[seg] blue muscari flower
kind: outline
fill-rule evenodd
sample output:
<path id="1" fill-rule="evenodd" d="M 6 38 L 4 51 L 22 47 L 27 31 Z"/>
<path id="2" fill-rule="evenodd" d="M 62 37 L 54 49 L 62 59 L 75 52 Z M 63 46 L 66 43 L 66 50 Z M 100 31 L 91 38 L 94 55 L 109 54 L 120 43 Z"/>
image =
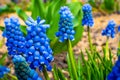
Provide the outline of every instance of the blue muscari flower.
<path id="1" fill-rule="evenodd" d="M 118 26 L 118 32 L 120 32 L 120 26 Z"/>
<path id="2" fill-rule="evenodd" d="M 40 78 L 38 74 L 35 70 L 34 70 L 30 68 L 25 59 L 25 58 L 20 55 L 15 55 L 12 60 L 15 66 L 14 69 L 15 67 L 15 73 L 18 79 L 21 80 L 42 80 L 41 76 Z"/>
<path id="3" fill-rule="evenodd" d="M 10 17 L 12 18 L 6 18 L 4 21 L 5 25 L 5 29 L 3 33 L 3 36 L 7 38 L 7 40 L 6 45 L 8 50 L 8 54 L 12 56 L 14 55 L 18 55 L 24 53 L 25 47 L 25 43 L 26 41 L 24 36 L 23 35 L 23 34 L 20 29 L 20 24 L 18 19 L 14 17 Z"/>
<path id="4" fill-rule="evenodd" d="M 10 69 L 4 66 L 0 65 L 0 78 L 1 78 L 6 74 L 11 71 L 10 70 Z"/>
<path id="5" fill-rule="evenodd" d="M 85 25 L 89 27 L 92 27 L 94 24 L 94 22 L 92 14 L 92 8 L 89 4 L 85 4 L 85 6 L 84 4 L 82 8 L 83 14 L 82 25 L 85 26 Z"/>
<path id="6" fill-rule="evenodd" d="M 25 54 L 27 62 L 31 65 L 29 66 L 34 69 L 39 68 L 40 72 L 41 71 L 43 70 L 43 66 L 45 66 L 49 72 L 50 70 L 51 72 L 52 66 L 51 68 L 50 62 L 54 60 L 54 56 L 53 58 L 52 53 L 53 53 L 51 47 L 50 49 L 49 39 L 47 37 L 46 33 L 46 29 L 50 27 L 49 26 L 48 24 L 44 24 L 45 22 L 45 20 L 41 20 L 40 17 L 36 17 L 38 18 L 34 21 L 30 16 L 26 22 L 27 27 L 28 25 L 27 29 L 28 35 L 26 37 L 27 42 L 26 45 L 27 50 L 26 51 L 26 56 Z"/>
<path id="7" fill-rule="evenodd" d="M 113 67 L 111 72 L 108 74 L 107 79 L 108 80 L 120 80 L 120 56 L 118 56 L 118 59 Z"/>
<path id="8" fill-rule="evenodd" d="M 70 39 L 72 42 L 74 40 L 74 36 L 75 32 L 73 28 L 73 19 L 74 17 L 70 10 L 67 6 L 62 6 L 64 7 L 61 7 L 59 12 L 60 16 L 59 26 L 59 30 L 56 34 L 57 37 L 59 37 L 59 41 L 62 42 L 63 42 L 68 39 Z"/>
<path id="9" fill-rule="evenodd" d="M 116 23 L 112 20 L 111 19 L 108 23 L 107 27 L 103 30 L 102 31 L 102 35 L 105 36 L 113 38 L 115 37 L 115 27 Z"/>

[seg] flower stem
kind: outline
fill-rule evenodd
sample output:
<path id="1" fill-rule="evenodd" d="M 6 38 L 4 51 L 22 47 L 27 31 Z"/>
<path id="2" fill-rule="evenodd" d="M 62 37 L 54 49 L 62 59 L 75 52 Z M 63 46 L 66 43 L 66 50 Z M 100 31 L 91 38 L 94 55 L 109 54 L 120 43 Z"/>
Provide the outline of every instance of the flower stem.
<path id="1" fill-rule="evenodd" d="M 9 73 L 6 75 L 9 76 L 11 78 L 13 79 L 11 80 L 18 80 L 17 77 L 14 76 Z"/>
<path id="2" fill-rule="evenodd" d="M 76 67 L 75 57 L 73 53 L 71 42 L 69 39 L 67 42 L 68 55 L 68 57 L 69 57 L 72 69 L 74 78 L 74 80 L 78 80 L 77 72 Z"/>
<path id="3" fill-rule="evenodd" d="M 89 47 L 90 47 L 91 53 L 93 53 L 93 49 L 91 37 L 90 32 L 90 27 L 89 26 L 87 27 L 88 35 Z"/>
<path id="4" fill-rule="evenodd" d="M 107 37 L 105 49 L 105 59 L 108 59 L 109 61 L 109 44 L 108 46 L 109 42 L 108 39 L 109 41 L 109 37 Z"/>
<path id="5" fill-rule="evenodd" d="M 45 80 L 50 80 L 50 78 L 49 77 L 46 69 L 44 65 L 43 69 L 43 73 L 45 78 Z"/>
<path id="6" fill-rule="evenodd" d="M 120 48 L 120 39 L 119 37 L 118 48 Z"/>
<path id="7" fill-rule="evenodd" d="M 120 56 L 120 32 L 119 34 L 119 39 L 118 46 L 117 55 Z"/>
<path id="8" fill-rule="evenodd" d="M 52 40 L 50 44 L 51 48 L 53 48 L 58 39 L 59 38 L 55 38 L 53 41 Z"/>
<path id="9" fill-rule="evenodd" d="M 76 2 L 78 0 L 72 0 L 72 2 Z"/>

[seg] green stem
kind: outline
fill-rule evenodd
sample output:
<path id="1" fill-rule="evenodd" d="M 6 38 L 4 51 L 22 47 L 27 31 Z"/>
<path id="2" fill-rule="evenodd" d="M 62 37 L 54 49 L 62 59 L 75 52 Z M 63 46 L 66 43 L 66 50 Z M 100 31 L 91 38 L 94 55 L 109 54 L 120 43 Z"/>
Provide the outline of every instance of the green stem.
<path id="1" fill-rule="evenodd" d="M 78 0 L 72 0 L 72 2 L 76 2 Z"/>
<path id="2" fill-rule="evenodd" d="M 58 38 L 54 38 L 56 39 L 52 40 L 50 44 L 51 48 L 53 48 L 55 43 L 57 42 Z"/>
<path id="3" fill-rule="evenodd" d="M 46 69 L 44 65 L 43 69 L 43 73 L 45 78 L 45 80 L 50 80 L 50 78 L 49 77 Z"/>
<path id="4" fill-rule="evenodd" d="M 17 77 L 14 76 L 9 73 L 6 75 L 9 76 L 11 78 L 13 79 L 11 80 L 18 80 Z"/>
<path id="5" fill-rule="evenodd" d="M 119 36 L 118 48 L 120 48 L 120 38 Z"/>
<path id="6" fill-rule="evenodd" d="M 108 42 L 109 38 L 110 37 L 107 37 L 105 49 L 105 59 L 108 59 L 109 61 L 109 40 Z"/>
<path id="7" fill-rule="evenodd" d="M 118 46 L 117 54 L 119 57 L 120 53 L 120 33 L 119 35 L 119 39 Z"/>
<path id="8" fill-rule="evenodd" d="M 87 27 L 88 35 L 89 47 L 90 47 L 91 53 L 93 53 L 93 49 L 91 37 L 90 32 L 90 27 L 89 26 Z"/>
<path id="9" fill-rule="evenodd" d="M 77 72 L 76 67 L 75 57 L 74 56 L 71 43 L 69 39 L 67 42 L 68 55 L 71 63 L 71 66 L 73 70 L 71 71 L 73 71 L 73 75 L 75 79 L 73 80 L 78 80 Z"/>

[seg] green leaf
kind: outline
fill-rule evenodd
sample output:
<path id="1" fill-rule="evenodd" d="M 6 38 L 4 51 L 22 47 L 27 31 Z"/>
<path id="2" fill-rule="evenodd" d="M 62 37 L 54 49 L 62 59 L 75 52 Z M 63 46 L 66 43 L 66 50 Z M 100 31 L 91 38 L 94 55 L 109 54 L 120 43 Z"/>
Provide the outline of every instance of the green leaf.
<path id="1" fill-rule="evenodd" d="M 68 53 L 67 55 L 67 62 L 69 74 L 71 79 L 74 80 L 74 79 L 73 76 L 74 78 L 73 73 L 72 66 L 70 65 L 72 65 L 69 59 Z"/>
<path id="2" fill-rule="evenodd" d="M 97 6 L 95 0 L 91 0 L 87 1 L 89 2 L 91 6 L 97 8 Z"/>
<path id="3" fill-rule="evenodd" d="M 14 10 L 10 4 L 8 4 L 0 6 L 0 15 L 6 12 L 7 13 L 14 12 Z"/>
<path id="4" fill-rule="evenodd" d="M 2 48 L 5 42 L 5 38 L 2 38 L 0 41 L 0 48 Z"/>
<path id="5" fill-rule="evenodd" d="M 77 63 L 78 69 L 77 68 L 78 73 L 78 80 L 82 80 L 82 64 L 80 60 L 80 57 L 78 57 L 78 65 Z"/>
<path id="6" fill-rule="evenodd" d="M 45 66 L 43 66 L 43 72 L 42 70 L 45 80 L 50 80 L 50 78 L 48 74 L 47 70 Z"/>
<path id="7" fill-rule="evenodd" d="M 18 80 L 16 76 L 12 75 L 9 73 L 5 75 L 9 77 L 13 80 Z"/>
<path id="8" fill-rule="evenodd" d="M 93 60 L 93 56 L 92 55 L 94 54 L 90 54 L 86 48 L 86 52 L 87 54 L 89 59 L 93 65 L 94 67 L 94 69 L 98 75 L 98 77 L 100 77 L 99 68 L 97 67 L 97 63 Z"/>
<path id="9" fill-rule="evenodd" d="M 56 18 L 58 15 L 58 11 L 60 8 L 62 6 L 66 4 L 66 0 L 54 0 L 50 2 L 52 3 L 50 4 L 49 4 L 46 14 L 46 19 L 47 23 L 50 23 L 52 19 L 52 21 L 54 21 L 59 18 Z M 55 25 L 54 28 L 57 28 Z M 56 17 L 55 16 L 56 14 Z M 57 21 L 56 20 L 56 22 L 57 22 Z M 52 27 L 53 27 L 53 26 L 52 25 Z M 51 30 L 52 30 L 52 29 L 51 28 Z"/>
<path id="10" fill-rule="evenodd" d="M 23 25 L 20 25 L 20 28 L 24 35 L 27 35 L 27 30 L 26 29 L 27 27 Z"/>
<path id="11" fill-rule="evenodd" d="M 57 1 L 53 0 L 52 3 L 51 1 L 47 8 L 46 13 L 46 23 L 50 23 L 50 21 L 51 21 L 53 16 L 52 15 L 53 11 L 53 7 L 56 2 Z"/>
<path id="12" fill-rule="evenodd" d="M 39 16 L 42 18 L 45 18 L 45 11 L 44 4 L 42 0 L 32 0 L 32 16 L 31 14 L 32 18 L 36 19 L 38 15 Z"/>
<path id="13" fill-rule="evenodd" d="M 73 53 L 71 42 L 70 40 L 67 40 L 67 47 L 68 51 L 67 49 L 68 53 L 68 56 L 70 61 L 73 74 L 73 76 L 74 80 L 78 80 L 77 69 L 77 67 L 75 57 Z"/>
<path id="14" fill-rule="evenodd" d="M 6 62 L 4 62 L 6 57 L 7 57 L 7 53 L 3 53 L 5 54 L 2 54 L 2 58 L 0 58 L 0 65 L 2 65 Z"/>
<path id="15" fill-rule="evenodd" d="M 85 60 L 84 54 L 81 50 L 82 63 L 83 62 L 82 64 L 84 64 L 82 68 L 84 68 L 82 70 L 84 71 L 82 71 L 85 76 L 84 78 L 87 80 L 90 80 L 90 71 L 88 63 L 90 61 Z"/>
<path id="16" fill-rule="evenodd" d="M 60 80 L 67 80 L 62 72 L 60 68 L 58 68 L 58 75 Z"/>
<path id="17" fill-rule="evenodd" d="M 54 80 L 59 80 L 59 78 L 56 65 L 54 65 L 53 70 L 53 72 Z"/>
<path id="18" fill-rule="evenodd" d="M 109 13 L 115 12 L 114 11 L 115 5 L 115 1 L 113 0 L 104 0 L 103 5 L 102 3 L 101 8 Z M 111 7 L 111 5 L 112 5 L 112 6 Z"/>
<path id="19" fill-rule="evenodd" d="M 0 30 L 3 31 L 4 31 L 4 27 L 2 26 L 0 26 Z"/>
<path id="20" fill-rule="evenodd" d="M 27 21 L 28 16 L 27 15 L 21 8 L 17 7 L 15 7 L 16 12 L 21 19 L 25 21 L 26 19 Z"/>

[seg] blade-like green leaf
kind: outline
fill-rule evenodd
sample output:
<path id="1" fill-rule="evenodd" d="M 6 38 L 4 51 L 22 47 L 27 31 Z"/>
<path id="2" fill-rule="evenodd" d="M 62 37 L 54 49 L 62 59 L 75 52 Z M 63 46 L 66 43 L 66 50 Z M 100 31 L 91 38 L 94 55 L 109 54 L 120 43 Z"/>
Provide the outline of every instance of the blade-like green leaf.
<path id="1" fill-rule="evenodd" d="M 74 80 L 78 80 L 77 69 L 76 61 L 75 58 L 72 48 L 71 41 L 69 40 L 67 40 L 67 47 L 68 55 L 71 65 L 71 66 L 73 73 Z"/>
<path id="2" fill-rule="evenodd" d="M 46 21 L 47 21 L 47 23 L 50 23 L 52 19 L 55 22 L 55 20 L 59 19 L 59 18 L 57 18 L 57 16 L 54 15 L 58 15 L 58 10 L 60 9 L 60 7 L 66 4 L 66 0 L 53 0 L 50 5 L 48 6 L 48 9 L 46 14 Z M 53 26 L 51 25 L 51 27 L 58 28 L 56 26 Z M 54 19 L 56 19 L 54 20 Z M 57 22 L 57 21 L 56 21 Z M 52 29 L 51 30 L 52 30 Z M 51 32 L 52 32 L 52 31 Z"/>
<path id="3" fill-rule="evenodd" d="M 97 72 L 98 76 L 99 77 L 100 77 L 99 68 L 98 69 L 97 64 L 93 59 L 92 54 L 89 53 L 87 49 L 86 48 L 86 52 L 88 56 L 88 57 L 93 65 L 96 72 Z"/>
<path id="4" fill-rule="evenodd" d="M 56 65 L 54 65 L 53 70 L 53 72 L 54 80 L 59 80 L 59 78 Z"/>
<path id="5" fill-rule="evenodd" d="M 77 64 L 78 68 L 77 70 L 78 72 L 78 80 L 82 80 L 82 64 L 80 60 L 80 57 L 78 57 L 78 66 Z"/>
<path id="6" fill-rule="evenodd" d="M 27 27 L 23 25 L 21 25 L 20 28 L 24 35 L 27 35 L 27 30 L 26 29 Z"/>
<path id="7" fill-rule="evenodd" d="M 5 42 L 5 38 L 2 38 L 0 41 L 0 48 L 2 48 Z"/>
<path id="8" fill-rule="evenodd" d="M 3 31 L 4 31 L 4 27 L 2 26 L 0 26 L 0 30 Z"/>
<path id="9" fill-rule="evenodd" d="M 107 12 L 110 13 L 114 12 L 115 4 L 115 0 L 104 0 L 103 4 L 101 6 L 102 9 Z M 112 5 L 112 6 L 111 7 L 111 5 Z"/>
<path id="10" fill-rule="evenodd" d="M 71 79 L 74 80 L 74 79 L 73 76 L 74 78 L 73 73 L 71 63 L 69 59 L 68 54 L 67 55 L 67 62 L 69 74 Z"/>
<path id="11" fill-rule="evenodd" d="M 60 68 L 58 68 L 58 75 L 60 80 L 67 80 L 67 77 L 66 79 Z"/>
<path id="12" fill-rule="evenodd" d="M 2 58 L 0 58 L 0 65 L 2 65 L 6 62 L 4 62 L 6 57 L 7 57 L 7 53 L 3 53 L 5 54 L 2 54 Z"/>
<path id="13" fill-rule="evenodd" d="M 17 7 L 15 8 L 16 12 L 21 19 L 25 21 L 26 19 L 27 21 L 28 16 L 27 15 L 21 8 Z"/>
<path id="14" fill-rule="evenodd" d="M 32 7 L 32 16 L 31 14 L 32 18 L 36 19 L 38 15 L 39 16 L 42 18 L 45 18 L 45 9 L 44 4 L 42 0 L 32 0 L 32 4 L 33 2 Z"/>

